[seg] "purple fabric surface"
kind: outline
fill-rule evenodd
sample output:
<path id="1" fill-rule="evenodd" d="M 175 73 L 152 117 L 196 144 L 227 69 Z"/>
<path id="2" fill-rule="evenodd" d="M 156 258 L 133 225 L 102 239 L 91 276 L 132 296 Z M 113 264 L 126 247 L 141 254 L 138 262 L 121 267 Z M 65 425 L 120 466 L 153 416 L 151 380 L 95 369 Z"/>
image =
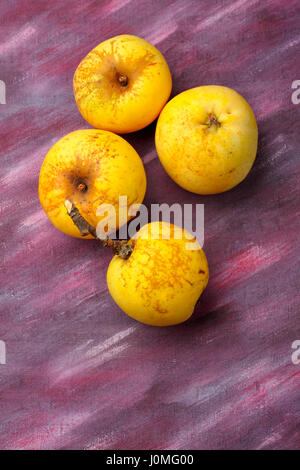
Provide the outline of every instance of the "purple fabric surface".
<path id="1" fill-rule="evenodd" d="M 172 0 L 36 1 L 14 0 L 0 3 L 0 78 L 6 85 L 6 104 L 0 104 L 1 180 L 1 287 L 0 340 L 6 341 L 7 365 L 0 365 L 0 449 L 299 449 L 300 439 L 300 366 L 291 363 L 292 342 L 300 338 L 299 311 L 299 161 L 300 142 L 299 121 L 300 105 L 292 104 L 292 82 L 300 78 L 300 4 L 298 0 L 223 0 Z M 219 84 L 234 88 L 248 100 L 256 114 L 259 130 L 259 149 L 255 165 L 246 180 L 232 191 L 222 195 L 203 197 L 183 191 L 167 176 L 156 155 L 154 143 L 155 123 L 140 132 L 125 136 L 143 158 L 148 180 L 146 203 L 205 203 L 205 248 L 211 271 L 210 282 L 192 318 L 183 325 L 161 329 L 142 325 L 127 317 L 113 302 L 106 287 L 106 271 L 111 255 L 94 241 L 83 241 L 67 237 L 52 226 L 40 206 L 37 191 L 40 166 L 48 149 L 61 137 L 72 130 L 89 127 L 77 110 L 72 91 L 72 76 L 79 62 L 89 50 L 105 39 L 121 33 L 137 34 L 156 45 L 165 56 L 173 76 L 172 96 L 191 87 L 207 84 Z"/>

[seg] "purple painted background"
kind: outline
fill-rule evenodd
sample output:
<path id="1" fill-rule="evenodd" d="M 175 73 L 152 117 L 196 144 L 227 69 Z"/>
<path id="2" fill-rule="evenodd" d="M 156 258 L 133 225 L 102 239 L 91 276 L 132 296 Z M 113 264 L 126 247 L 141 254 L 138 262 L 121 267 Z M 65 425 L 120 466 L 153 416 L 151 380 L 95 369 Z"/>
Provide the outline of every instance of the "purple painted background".
<path id="1" fill-rule="evenodd" d="M 0 4 L 0 77 L 7 85 L 7 104 L 0 107 L 1 177 L 1 299 L 0 338 L 7 344 L 7 365 L 0 365 L 0 449 L 300 449 L 300 366 L 291 362 L 291 343 L 300 337 L 299 310 L 299 162 L 300 142 L 299 121 L 300 105 L 292 105 L 292 81 L 300 78 L 300 2 L 296 0 L 210 0 L 127 0 L 41 1 L 9 0 Z M 156 202 L 205 203 L 205 247 L 211 270 L 210 282 L 192 318 L 180 326 L 159 329 L 142 325 L 123 314 L 110 297 L 106 285 L 106 270 L 112 255 L 94 242 L 69 238 L 55 229 L 43 213 L 38 200 L 38 175 L 43 158 L 55 141 L 70 131 L 88 126 L 78 112 L 72 93 L 72 76 L 79 62 L 89 50 L 106 38 L 123 33 L 136 34 L 150 41 L 162 51 L 171 69 L 174 83 L 172 95 L 197 85 L 220 84 L 234 88 L 249 101 L 257 117 L 259 129 L 259 150 L 255 165 L 247 179 L 232 191 L 222 195 L 203 197 L 186 192 L 170 180 L 158 160 L 154 145 L 155 124 L 140 132 L 126 136 L 143 158 L 148 180 L 146 204 Z"/>

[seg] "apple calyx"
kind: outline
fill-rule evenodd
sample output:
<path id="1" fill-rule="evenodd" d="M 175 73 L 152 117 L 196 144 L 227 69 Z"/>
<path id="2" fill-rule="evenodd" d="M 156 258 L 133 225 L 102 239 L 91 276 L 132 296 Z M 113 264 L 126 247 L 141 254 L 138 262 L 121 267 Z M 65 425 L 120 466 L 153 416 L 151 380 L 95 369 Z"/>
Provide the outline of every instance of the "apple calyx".
<path id="1" fill-rule="evenodd" d="M 77 207 L 68 199 L 65 199 L 64 205 L 67 210 L 68 214 L 80 232 L 81 236 L 86 236 L 90 234 L 95 238 L 101 242 L 104 247 L 110 247 L 116 255 L 120 256 L 123 259 L 128 259 L 130 256 L 134 248 L 134 245 L 129 245 L 127 240 L 113 240 L 109 238 L 103 239 L 98 237 L 95 227 L 89 224 L 86 220 L 80 213 Z"/>
<path id="2" fill-rule="evenodd" d="M 81 192 L 83 192 L 87 191 L 88 188 L 86 184 L 84 183 L 80 183 L 77 185 L 77 189 Z"/>
<path id="3" fill-rule="evenodd" d="M 128 84 L 129 80 L 127 76 L 123 74 L 117 74 L 117 79 L 119 83 L 122 87 L 126 87 Z"/>
<path id="4" fill-rule="evenodd" d="M 211 128 L 213 126 L 220 127 L 221 125 L 221 123 L 217 120 L 216 116 L 212 113 L 209 113 L 208 124 L 208 128 Z"/>

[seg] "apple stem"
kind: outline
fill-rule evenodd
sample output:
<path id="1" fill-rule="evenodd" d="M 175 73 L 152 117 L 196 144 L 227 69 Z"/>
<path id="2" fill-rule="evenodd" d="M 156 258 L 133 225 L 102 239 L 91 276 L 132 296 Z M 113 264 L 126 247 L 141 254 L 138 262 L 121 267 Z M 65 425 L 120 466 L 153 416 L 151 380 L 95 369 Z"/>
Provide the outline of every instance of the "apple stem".
<path id="1" fill-rule="evenodd" d="M 113 240 L 109 238 L 103 239 L 98 237 L 95 227 L 89 224 L 86 220 L 80 213 L 77 207 L 68 199 L 66 199 L 64 205 L 67 210 L 67 212 L 70 217 L 82 236 L 86 236 L 90 234 L 95 238 L 101 242 L 104 247 L 111 247 L 112 251 L 123 259 L 128 259 L 133 251 L 134 247 L 133 245 L 129 245 L 127 240 Z"/>

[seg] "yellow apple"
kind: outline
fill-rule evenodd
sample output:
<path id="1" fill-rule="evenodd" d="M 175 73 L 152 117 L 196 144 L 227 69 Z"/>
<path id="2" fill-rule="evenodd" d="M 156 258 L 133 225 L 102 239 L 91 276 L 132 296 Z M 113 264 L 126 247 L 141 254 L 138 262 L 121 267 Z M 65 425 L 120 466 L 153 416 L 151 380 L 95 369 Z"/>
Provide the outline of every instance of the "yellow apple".
<path id="1" fill-rule="evenodd" d="M 76 69 L 73 82 L 75 98 L 79 109 L 84 119 L 94 127 L 121 133 L 129 133 L 143 128 L 149 124 L 156 118 L 168 99 L 172 88 L 172 80 L 168 66 L 163 56 L 156 48 L 146 41 L 133 35 L 120 35 L 104 41 L 87 54 Z"/>
<path id="2" fill-rule="evenodd" d="M 120 308 L 129 316 L 143 323 L 156 326 L 163 326 L 174 325 L 185 321 L 192 315 L 195 305 L 208 282 L 209 271 L 206 257 L 199 244 L 191 234 L 180 227 L 164 222 L 153 222 L 142 227 L 129 243 L 133 244 L 133 251 L 128 259 L 123 259 L 117 255 L 111 260 L 107 273 L 107 281 L 109 290 L 113 298 Z M 193 240 L 193 249 L 189 249 Z"/>
<path id="3" fill-rule="evenodd" d="M 142 161 L 137 153 L 131 145 L 121 137 L 108 131 L 92 129 L 74 131 L 60 139 L 50 150 L 46 156 L 41 169 L 39 181 L 39 195 L 41 204 L 50 220 L 58 229 L 67 234 L 75 237 L 82 238 L 80 232 L 66 212 L 65 201 L 70 200 L 78 209 L 87 222 L 95 227 L 98 223 L 105 218 L 105 214 L 98 216 L 96 211 L 101 204 L 109 204 L 114 207 L 116 215 L 116 228 L 118 228 L 119 210 L 119 196 L 127 196 L 127 205 L 138 204 L 142 203 L 146 189 L 146 177 Z M 92 238 L 91 234 L 85 238 Z"/>
<path id="4" fill-rule="evenodd" d="M 237 185 L 246 177 L 254 162 L 257 150 L 258 132 L 256 121 L 251 108 L 244 98 L 234 90 L 226 87 L 212 85 L 194 88 L 183 92 L 167 103 L 159 117 L 156 129 L 155 142 L 158 155 L 162 164 L 169 175 L 178 185 L 191 192 L 201 194 L 214 194 L 226 191 Z"/>

